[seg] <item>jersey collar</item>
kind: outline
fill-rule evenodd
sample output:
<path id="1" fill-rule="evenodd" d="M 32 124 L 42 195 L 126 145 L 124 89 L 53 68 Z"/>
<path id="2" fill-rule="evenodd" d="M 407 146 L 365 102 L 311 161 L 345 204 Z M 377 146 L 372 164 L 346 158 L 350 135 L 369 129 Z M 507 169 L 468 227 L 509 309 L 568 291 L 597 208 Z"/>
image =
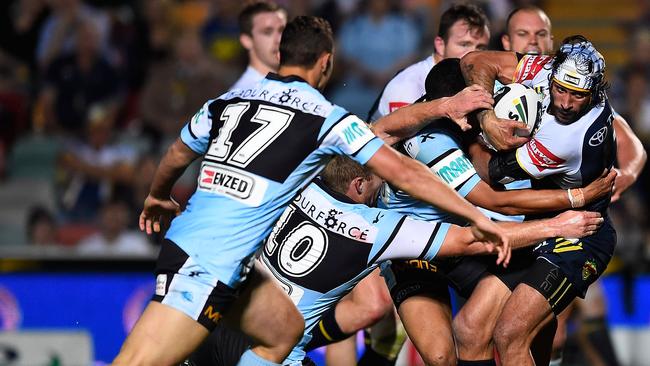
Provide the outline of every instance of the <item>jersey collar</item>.
<path id="1" fill-rule="evenodd" d="M 307 81 L 300 77 L 295 75 L 283 76 L 280 75 L 272 72 L 269 72 L 266 76 L 267 79 L 278 81 L 286 83 L 295 82 L 300 82 L 307 83 Z"/>

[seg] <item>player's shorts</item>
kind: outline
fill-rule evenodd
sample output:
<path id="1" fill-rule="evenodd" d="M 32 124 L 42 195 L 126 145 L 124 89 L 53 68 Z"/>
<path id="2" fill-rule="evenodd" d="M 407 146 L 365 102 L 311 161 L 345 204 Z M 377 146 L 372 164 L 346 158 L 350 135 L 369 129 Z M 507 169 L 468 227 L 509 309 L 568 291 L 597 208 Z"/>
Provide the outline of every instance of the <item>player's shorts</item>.
<path id="1" fill-rule="evenodd" d="M 446 301 L 450 300 L 448 286 L 452 286 L 461 297 L 468 298 L 482 277 L 487 273 L 488 263 L 495 261 L 494 256 L 485 257 L 453 257 L 437 259 L 431 261 L 419 260 L 392 261 L 389 266 L 388 263 L 382 264 L 381 269 L 396 307 L 409 297 L 424 294 Z"/>
<path id="2" fill-rule="evenodd" d="M 610 217 L 605 217 L 602 225 L 593 235 L 580 239 L 553 238 L 546 241 L 534 249 L 534 253 L 538 258 L 542 258 L 556 266 L 566 275 L 567 279 L 575 289 L 577 296 L 584 298 L 588 287 L 605 271 L 610 260 L 613 255 L 617 239 L 616 232 L 611 223 Z"/>
<path id="3" fill-rule="evenodd" d="M 440 273 L 436 264 L 425 260 L 414 259 L 412 260 L 397 260 L 384 262 L 381 266 L 381 274 L 385 280 L 396 308 L 399 308 L 402 302 L 412 296 L 425 295 L 433 297 L 449 302 L 448 280 Z"/>
<path id="4" fill-rule="evenodd" d="M 496 277 L 510 289 L 510 291 L 514 291 L 515 287 L 520 283 L 521 283 L 535 261 L 536 256 L 533 252 L 533 247 L 526 247 L 511 251 L 512 253 L 511 260 L 506 268 L 501 265 L 496 265 L 496 262 L 487 263 L 488 267 L 488 272 Z"/>
<path id="5" fill-rule="evenodd" d="M 155 271 L 156 277 L 156 284 L 155 293 L 152 300 L 167 305 L 184 313 L 211 331 L 215 328 L 218 321 L 237 297 L 238 291 L 226 285 L 198 264 L 173 242 L 169 240 L 165 240 L 162 245 Z"/>

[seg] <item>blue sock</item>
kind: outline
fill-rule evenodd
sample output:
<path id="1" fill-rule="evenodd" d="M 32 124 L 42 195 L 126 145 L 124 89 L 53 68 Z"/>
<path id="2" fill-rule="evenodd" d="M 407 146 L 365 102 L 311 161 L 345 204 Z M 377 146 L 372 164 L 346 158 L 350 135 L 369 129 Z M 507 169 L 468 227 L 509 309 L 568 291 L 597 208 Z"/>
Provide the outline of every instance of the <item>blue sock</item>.
<path id="1" fill-rule="evenodd" d="M 269 361 L 265 360 L 256 354 L 249 348 L 241 357 L 236 366 L 280 366 L 282 365 Z"/>

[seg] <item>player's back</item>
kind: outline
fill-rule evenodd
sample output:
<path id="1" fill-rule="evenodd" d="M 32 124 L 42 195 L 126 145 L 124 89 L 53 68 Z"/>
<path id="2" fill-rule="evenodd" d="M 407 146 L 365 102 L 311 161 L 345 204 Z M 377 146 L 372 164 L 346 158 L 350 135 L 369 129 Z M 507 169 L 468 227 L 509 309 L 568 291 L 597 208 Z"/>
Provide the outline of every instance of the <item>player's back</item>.
<path id="1" fill-rule="evenodd" d="M 423 257 L 431 259 L 436 255 L 449 228 L 449 224 L 429 223 L 411 219 L 397 213 L 356 203 L 344 195 L 333 191 L 317 179 L 298 194 L 279 219 L 267 240 L 261 257 L 265 267 L 269 269 L 302 313 L 305 320 L 305 336 L 289 357 L 290 360 L 300 360 L 305 355 L 301 347 L 310 341 L 309 331 L 318 321 L 321 315 L 330 308 L 383 260 L 402 257 L 406 258 Z"/>
<path id="2" fill-rule="evenodd" d="M 199 263 L 215 273 L 221 281 L 231 286 L 236 285 L 246 271 L 246 264 L 232 258 L 249 258 L 269 232 L 273 223 L 298 190 L 313 178 L 322 167 L 325 157 L 334 154 L 354 154 L 357 161 L 364 163 L 382 144 L 359 119 L 327 101 L 322 95 L 303 80 L 293 76 L 285 77 L 271 74 L 254 88 L 233 90 L 205 104 L 181 132 L 181 139 L 194 151 L 203 155 L 197 189 L 191 198 L 185 211 L 173 221 L 167 236 Z"/>

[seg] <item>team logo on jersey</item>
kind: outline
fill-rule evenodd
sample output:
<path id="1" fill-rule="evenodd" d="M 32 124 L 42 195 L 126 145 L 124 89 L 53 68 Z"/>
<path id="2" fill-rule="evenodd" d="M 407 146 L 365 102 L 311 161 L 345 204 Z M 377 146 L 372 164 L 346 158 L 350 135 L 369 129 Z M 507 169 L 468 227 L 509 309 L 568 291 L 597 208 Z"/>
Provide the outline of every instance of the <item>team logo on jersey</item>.
<path id="1" fill-rule="evenodd" d="M 565 162 L 565 160 L 558 157 L 553 154 L 544 146 L 537 140 L 533 138 L 526 145 L 528 154 L 532 162 L 537 168 L 540 172 L 548 168 L 555 168 L 561 164 Z"/>
<path id="2" fill-rule="evenodd" d="M 590 138 L 589 141 L 589 145 L 594 147 L 602 144 L 607 136 L 608 128 L 607 126 L 604 126 L 593 134 Z"/>
<path id="3" fill-rule="evenodd" d="M 590 277 L 593 275 L 597 275 L 598 274 L 596 262 L 592 259 L 588 259 L 584 264 L 582 270 L 582 279 L 585 281 Z"/>
<path id="4" fill-rule="evenodd" d="M 542 56 L 526 55 L 520 62 L 513 78 L 513 82 L 522 82 L 528 80 L 532 80 L 543 68 L 548 62 L 552 60 L 552 57 L 548 56 Z"/>

